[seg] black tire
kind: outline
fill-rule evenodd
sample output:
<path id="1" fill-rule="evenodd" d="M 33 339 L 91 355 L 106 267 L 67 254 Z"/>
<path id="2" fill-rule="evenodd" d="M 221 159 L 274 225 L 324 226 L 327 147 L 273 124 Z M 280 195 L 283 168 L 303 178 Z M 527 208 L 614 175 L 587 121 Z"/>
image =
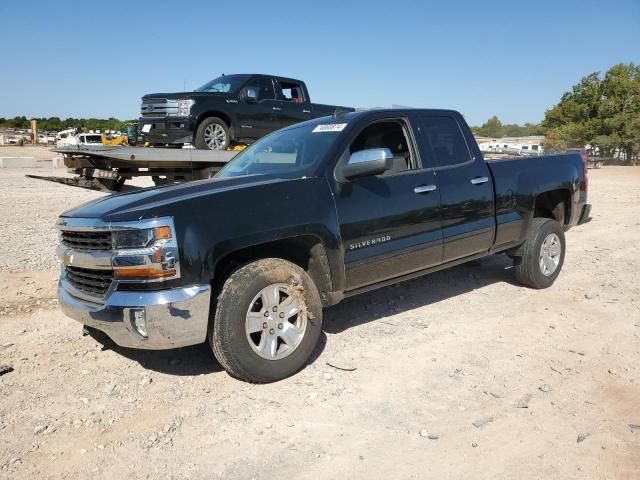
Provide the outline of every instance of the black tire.
<path id="1" fill-rule="evenodd" d="M 256 383 L 267 383 L 283 379 L 292 375 L 304 367 L 316 347 L 321 333 L 322 321 L 322 308 L 319 293 L 313 281 L 302 268 L 285 260 L 274 258 L 268 258 L 252 262 L 236 270 L 226 279 L 218 297 L 213 324 L 209 330 L 209 341 L 215 356 L 228 373 L 237 378 Z M 245 327 L 245 320 L 255 297 L 265 288 L 276 284 L 284 284 L 293 288 L 294 295 L 301 295 L 306 306 L 306 328 L 298 346 L 285 357 L 277 359 L 264 359 L 250 346 Z M 267 335 L 266 331 L 257 335 Z"/>
<path id="2" fill-rule="evenodd" d="M 196 149 L 211 150 L 225 150 L 229 145 L 231 140 L 230 135 L 229 128 L 223 120 L 217 117 L 210 117 L 203 120 L 198 127 L 195 134 L 195 138 L 194 142 Z M 216 126 L 220 126 L 224 134 L 224 142 L 215 148 L 207 143 L 205 136 L 205 134 L 208 128 L 215 128 Z"/>
<path id="3" fill-rule="evenodd" d="M 530 287 L 538 289 L 546 288 L 552 285 L 558 276 L 563 266 L 566 246 L 563 228 L 561 224 L 554 220 L 547 218 L 534 218 L 530 228 L 528 237 L 524 244 L 519 249 L 518 254 L 514 259 L 514 268 L 516 279 L 523 284 Z M 549 274 L 545 274 L 541 265 L 540 258 L 544 241 L 552 234 L 556 235 L 560 243 L 560 249 L 559 260 L 555 269 Z"/>

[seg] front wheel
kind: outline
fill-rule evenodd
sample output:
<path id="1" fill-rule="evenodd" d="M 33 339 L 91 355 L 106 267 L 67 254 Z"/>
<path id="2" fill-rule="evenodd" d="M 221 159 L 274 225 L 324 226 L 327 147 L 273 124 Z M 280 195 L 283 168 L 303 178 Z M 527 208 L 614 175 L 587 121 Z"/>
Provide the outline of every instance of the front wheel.
<path id="1" fill-rule="evenodd" d="M 196 149 L 224 150 L 230 145 L 230 136 L 229 129 L 225 122 L 219 118 L 215 117 L 210 117 L 203 120 L 197 128 L 195 136 L 195 145 Z"/>
<path id="2" fill-rule="evenodd" d="M 270 258 L 252 262 L 238 269 L 227 278 L 218 297 L 213 324 L 209 331 L 209 340 L 215 356 L 228 373 L 238 378 L 257 383 L 273 382 L 288 377 L 303 368 L 316 346 L 321 333 L 322 317 L 321 301 L 317 288 L 306 272 L 297 265 L 282 259 Z"/>
<path id="3" fill-rule="evenodd" d="M 564 233 L 562 226 L 559 222 L 546 218 L 534 218 L 527 239 L 520 249 L 521 254 L 514 258 L 514 268 L 516 279 L 525 285 L 538 289 L 546 288 L 552 285 L 560 273 L 564 260 L 566 247 Z"/>

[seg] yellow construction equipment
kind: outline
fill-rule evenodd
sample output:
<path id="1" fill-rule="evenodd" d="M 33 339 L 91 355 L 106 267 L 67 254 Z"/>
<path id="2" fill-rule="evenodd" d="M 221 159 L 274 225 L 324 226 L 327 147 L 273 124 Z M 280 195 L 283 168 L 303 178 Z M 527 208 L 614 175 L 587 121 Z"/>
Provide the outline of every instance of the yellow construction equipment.
<path id="1" fill-rule="evenodd" d="M 110 146 L 129 146 L 129 137 L 123 134 L 111 137 L 107 136 L 106 134 L 102 134 L 102 144 Z"/>
<path id="2" fill-rule="evenodd" d="M 241 151 L 247 148 L 247 145 L 245 144 L 236 144 L 230 146 L 225 150 L 230 151 Z"/>
<path id="3" fill-rule="evenodd" d="M 103 133 L 102 138 L 102 142 L 104 145 L 115 146 L 135 146 L 137 142 L 137 123 L 126 123 L 126 132 L 116 136 L 109 137 Z"/>

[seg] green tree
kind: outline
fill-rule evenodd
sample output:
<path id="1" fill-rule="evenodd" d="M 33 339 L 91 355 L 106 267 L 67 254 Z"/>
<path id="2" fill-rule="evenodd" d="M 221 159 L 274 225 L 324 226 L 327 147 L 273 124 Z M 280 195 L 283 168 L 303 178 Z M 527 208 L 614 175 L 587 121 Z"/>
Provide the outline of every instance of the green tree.
<path id="1" fill-rule="evenodd" d="M 83 130 L 113 130 L 126 131 L 126 123 L 135 122 L 135 120 L 123 121 L 113 117 L 106 119 L 101 119 L 91 118 L 87 119 L 67 118 L 63 120 L 58 117 L 51 117 L 47 118 L 35 118 L 38 122 L 38 128 L 40 132 L 49 131 L 59 131 L 77 127 Z M 30 120 L 23 116 L 8 119 L 0 118 L 0 128 L 16 128 L 21 129 L 26 128 L 30 128 Z"/>
<path id="2" fill-rule="evenodd" d="M 542 125 L 546 136 L 551 139 L 549 144 L 560 145 L 562 141 L 568 146 L 580 147 L 588 145 L 599 149 L 601 154 L 609 156 L 616 152 L 625 152 L 628 161 L 637 155 L 640 148 L 640 66 L 631 63 L 614 65 L 602 77 L 598 71 L 585 77 L 568 92 L 562 96 L 559 103 L 546 112 Z"/>
<path id="3" fill-rule="evenodd" d="M 502 135 L 503 125 L 497 116 L 494 116 L 489 119 L 481 126 L 475 129 L 474 133 L 479 136 L 488 137 L 501 137 Z"/>
<path id="4" fill-rule="evenodd" d="M 500 138 L 505 137 L 518 137 L 536 135 L 542 135 L 543 133 L 541 126 L 537 124 L 529 123 L 525 123 L 524 125 L 512 124 L 503 124 L 496 115 L 488 119 L 481 127 L 471 127 L 474 134 L 479 136 Z"/>
<path id="5" fill-rule="evenodd" d="M 557 152 L 564 151 L 568 146 L 568 141 L 563 135 L 560 129 L 554 129 L 548 131 L 542 143 L 544 150 L 550 152 Z"/>
<path id="6" fill-rule="evenodd" d="M 572 91 L 564 94 L 558 104 L 545 113 L 545 119 L 541 122 L 547 136 L 551 130 L 556 130 L 552 135 L 556 138 L 563 138 L 569 145 L 574 147 L 583 146 L 593 140 L 600 130 L 599 107 L 602 94 L 602 87 L 599 73 L 595 72 L 581 79 L 579 83 L 572 87 Z"/>
<path id="7" fill-rule="evenodd" d="M 602 82 L 602 98 L 600 108 L 600 116 L 602 123 L 602 133 L 612 140 L 613 145 L 626 153 L 627 159 L 631 159 L 640 146 L 640 133 L 638 129 L 640 125 L 640 66 L 632 64 L 619 64 L 614 66 L 606 73 Z"/>

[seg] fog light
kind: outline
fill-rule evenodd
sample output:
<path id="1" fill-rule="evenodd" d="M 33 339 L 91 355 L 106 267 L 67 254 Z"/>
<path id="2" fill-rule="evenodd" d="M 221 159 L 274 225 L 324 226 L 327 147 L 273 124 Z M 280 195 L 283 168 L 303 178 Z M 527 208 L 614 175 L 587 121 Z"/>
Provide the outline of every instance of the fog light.
<path id="1" fill-rule="evenodd" d="M 146 319 L 145 309 L 133 309 L 131 310 L 133 318 L 133 324 L 136 330 L 142 337 L 147 338 Z"/>

